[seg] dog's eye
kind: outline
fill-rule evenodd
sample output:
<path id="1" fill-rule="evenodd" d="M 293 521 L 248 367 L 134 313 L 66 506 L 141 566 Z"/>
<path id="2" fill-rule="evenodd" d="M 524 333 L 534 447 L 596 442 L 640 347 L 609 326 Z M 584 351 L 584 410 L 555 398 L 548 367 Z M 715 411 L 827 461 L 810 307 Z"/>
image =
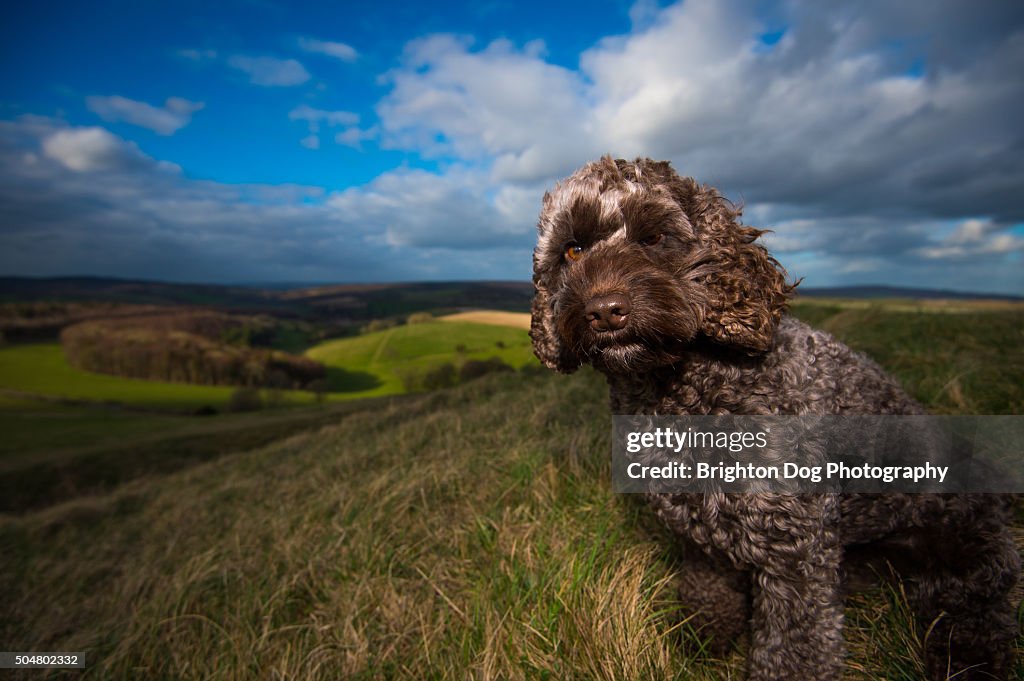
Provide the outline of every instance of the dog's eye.
<path id="1" fill-rule="evenodd" d="M 657 244 L 662 241 L 664 236 L 661 232 L 657 234 L 640 239 L 639 242 L 642 246 L 652 246 Z"/>
<path id="2" fill-rule="evenodd" d="M 578 261 L 582 257 L 584 249 L 579 244 L 572 243 L 567 246 L 564 254 L 566 258 L 572 261 Z"/>

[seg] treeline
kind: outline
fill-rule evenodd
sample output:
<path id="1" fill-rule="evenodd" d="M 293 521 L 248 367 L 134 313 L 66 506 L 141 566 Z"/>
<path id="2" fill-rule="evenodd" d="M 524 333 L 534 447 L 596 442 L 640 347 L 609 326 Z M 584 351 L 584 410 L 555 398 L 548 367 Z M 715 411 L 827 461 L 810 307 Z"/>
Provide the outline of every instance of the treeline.
<path id="1" fill-rule="evenodd" d="M 93 319 L 146 315 L 165 313 L 169 309 L 153 305 L 127 304 L 104 302 L 79 302 L 36 301 L 0 303 L 0 342 L 26 342 L 57 339 L 61 330 L 69 325 Z"/>
<path id="2" fill-rule="evenodd" d="M 252 346 L 253 337 L 272 334 L 273 320 L 208 312 L 185 312 L 132 318 L 93 320 L 66 327 L 61 334 L 61 340 L 66 357 L 73 366 L 85 370 L 134 378 L 209 385 L 224 385 L 292 389 L 307 388 L 326 377 L 325 367 L 312 359 L 272 349 Z"/>

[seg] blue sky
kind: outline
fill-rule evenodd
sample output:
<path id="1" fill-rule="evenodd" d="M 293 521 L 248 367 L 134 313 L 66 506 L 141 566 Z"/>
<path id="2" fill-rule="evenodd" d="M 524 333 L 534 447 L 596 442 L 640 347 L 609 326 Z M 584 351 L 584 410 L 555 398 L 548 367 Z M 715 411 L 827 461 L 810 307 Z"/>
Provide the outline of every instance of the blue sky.
<path id="1" fill-rule="evenodd" d="M 214 282 L 298 282 L 528 278 L 537 211 L 544 189 L 598 155 L 660 157 L 745 204 L 747 222 L 775 230 L 767 242 L 779 260 L 811 287 L 870 283 L 1024 294 L 1024 134 L 1018 120 L 1024 104 L 1024 13 L 1012 3 L 853 3 L 688 1 L 671 5 L 651 2 L 322 4 L 262 1 L 219 3 L 50 3 L 9 9 L 0 32 L 0 274 L 38 276 L 83 274 Z"/>

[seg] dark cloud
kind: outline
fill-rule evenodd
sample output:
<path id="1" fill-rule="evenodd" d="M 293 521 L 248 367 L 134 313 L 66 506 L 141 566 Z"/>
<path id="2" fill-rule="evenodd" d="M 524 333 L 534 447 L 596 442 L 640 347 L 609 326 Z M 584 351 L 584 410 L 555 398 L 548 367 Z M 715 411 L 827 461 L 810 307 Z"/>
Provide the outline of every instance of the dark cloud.
<path id="1" fill-rule="evenodd" d="M 827 283 L 843 276 L 884 282 L 919 275 L 916 285 L 984 286 L 984 281 L 967 272 L 996 272 L 987 281 L 1005 291 L 1021 292 L 1020 256 L 1024 241 L 1009 229 L 1024 218 L 1024 130 L 1017 119 L 1024 108 L 1024 12 L 1005 3 L 785 3 L 777 6 L 770 25 L 755 19 L 745 3 L 692 0 L 657 11 L 648 5 L 635 33 L 606 39 L 582 55 L 579 73 L 545 63 L 542 57 L 500 42 L 481 48 L 443 36 L 413 45 L 411 63 L 391 75 L 394 87 L 379 110 L 392 143 L 414 149 L 432 140 L 433 152 L 491 159 L 492 181 L 498 184 L 546 185 L 601 153 L 671 159 L 679 171 L 721 188 L 731 198 L 747 205 L 758 224 L 777 229 L 777 243 Z M 963 224 L 979 218 L 992 225 L 969 250 L 949 247 L 944 240 Z M 759 36 L 783 26 L 779 41 L 767 46 Z M 423 243 L 438 237 L 423 229 Z M 520 110 L 535 101 L 533 115 Z"/>

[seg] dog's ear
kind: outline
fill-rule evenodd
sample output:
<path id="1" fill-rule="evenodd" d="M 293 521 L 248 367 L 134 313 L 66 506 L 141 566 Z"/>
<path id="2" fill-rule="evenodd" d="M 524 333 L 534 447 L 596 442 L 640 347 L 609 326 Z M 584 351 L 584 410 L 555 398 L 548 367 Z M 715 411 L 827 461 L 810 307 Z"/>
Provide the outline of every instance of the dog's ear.
<path id="1" fill-rule="evenodd" d="M 717 342 L 738 347 L 753 354 L 770 349 L 776 327 L 797 284 L 787 284 L 785 271 L 763 246 L 754 242 L 766 231 L 742 225 L 739 220 L 740 211 L 711 188 L 697 185 L 691 178 L 685 178 L 673 189 L 692 222 L 699 238 L 709 250 L 707 263 L 698 281 L 704 286 L 707 296 L 703 333 Z"/>
<path id="2" fill-rule="evenodd" d="M 543 282 L 543 277 L 537 271 L 537 255 L 534 254 L 534 279 L 535 293 L 532 304 L 530 336 L 535 354 L 545 366 L 562 373 L 572 373 L 582 364 L 575 355 L 564 348 L 554 323 L 554 314 L 551 297 L 548 288 Z"/>
<path id="3" fill-rule="evenodd" d="M 751 228 L 737 228 L 739 235 L 729 256 L 732 260 L 729 266 L 708 277 L 710 306 L 706 313 L 704 333 L 719 342 L 738 346 L 756 352 L 763 352 L 771 347 L 775 329 L 786 307 L 794 286 L 787 284 L 785 273 L 778 264 L 761 245 L 752 243 L 763 231 Z"/>

